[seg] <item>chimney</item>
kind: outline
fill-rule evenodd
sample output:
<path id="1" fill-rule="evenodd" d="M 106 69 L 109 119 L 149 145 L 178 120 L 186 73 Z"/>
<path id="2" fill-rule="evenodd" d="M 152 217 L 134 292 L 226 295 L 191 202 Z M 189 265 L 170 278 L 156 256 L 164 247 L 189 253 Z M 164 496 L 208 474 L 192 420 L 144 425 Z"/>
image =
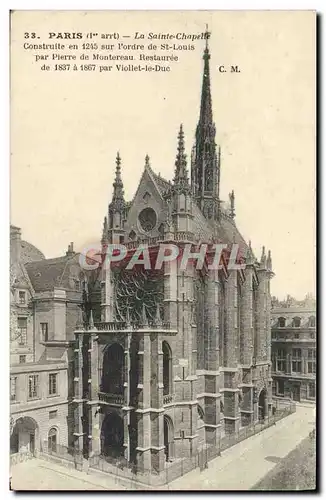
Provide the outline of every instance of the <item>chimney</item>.
<path id="1" fill-rule="evenodd" d="M 66 256 L 71 256 L 75 255 L 75 253 L 73 247 L 73 242 L 71 242 L 68 246 L 68 250 L 66 252 Z"/>
<path id="2" fill-rule="evenodd" d="M 20 261 L 21 255 L 21 229 L 15 226 L 10 225 L 10 260 L 11 264 L 13 263 L 17 263 Z"/>

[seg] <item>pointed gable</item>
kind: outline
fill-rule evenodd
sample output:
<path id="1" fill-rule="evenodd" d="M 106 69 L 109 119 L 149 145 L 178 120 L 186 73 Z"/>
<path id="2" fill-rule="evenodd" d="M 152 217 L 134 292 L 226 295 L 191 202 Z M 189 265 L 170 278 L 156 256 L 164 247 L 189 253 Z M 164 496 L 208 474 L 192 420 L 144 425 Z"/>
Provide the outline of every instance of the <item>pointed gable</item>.
<path id="1" fill-rule="evenodd" d="M 167 212 L 167 205 L 163 198 L 163 194 L 170 185 L 166 180 L 155 174 L 150 166 L 148 157 L 146 157 L 145 166 L 144 170 L 134 197 L 130 205 L 125 226 L 126 242 L 136 239 L 160 237 L 160 231 L 161 225 L 165 223 Z M 148 219 L 148 225 L 145 224 Z"/>

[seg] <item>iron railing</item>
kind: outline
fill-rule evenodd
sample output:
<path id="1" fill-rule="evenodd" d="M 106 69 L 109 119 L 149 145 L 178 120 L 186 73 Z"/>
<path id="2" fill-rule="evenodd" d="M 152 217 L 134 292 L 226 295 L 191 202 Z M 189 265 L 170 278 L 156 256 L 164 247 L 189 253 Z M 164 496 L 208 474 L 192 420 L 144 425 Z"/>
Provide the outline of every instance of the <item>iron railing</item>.
<path id="1" fill-rule="evenodd" d="M 192 456 L 179 459 L 172 459 L 165 463 L 165 467 L 164 471 L 144 471 L 142 467 L 133 462 L 129 461 L 123 456 L 109 456 L 98 454 L 92 456 L 88 458 L 89 471 L 98 471 L 113 474 L 117 482 L 122 481 L 124 482 L 129 481 L 130 488 L 136 488 L 163 486 L 197 468 L 201 470 L 208 467 L 208 462 L 218 456 L 224 451 L 234 445 L 274 425 L 283 418 L 295 412 L 295 403 L 291 403 L 283 408 L 276 408 L 274 414 L 261 421 L 246 427 L 241 428 L 237 434 L 227 434 L 219 439 L 218 445 L 210 446 L 205 445 L 198 449 Z M 48 449 L 48 442 L 45 441 L 41 451 L 46 455 L 58 457 L 75 462 L 76 467 L 83 462 L 83 458 L 82 453 L 75 450 L 76 449 L 60 445 L 55 446 Z"/>
<path id="2" fill-rule="evenodd" d="M 165 405 L 171 403 L 172 403 L 173 399 L 173 395 L 169 395 L 171 394 L 167 395 L 164 395 L 163 398 L 163 404 Z"/>
<path id="3" fill-rule="evenodd" d="M 124 396 L 120 394 L 114 394 L 102 392 L 100 392 L 98 393 L 99 397 L 99 400 L 106 403 L 111 404 L 123 405 L 124 403 Z"/>
<path id="4" fill-rule="evenodd" d="M 160 322 L 150 320 L 146 323 L 136 322 L 132 322 L 128 323 L 124 321 L 101 322 L 95 323 L 95 327 L 100 331 L 111 331 L 132 330 L 141 330 L 145 329 L 164 330 L 170 330 L 171 326 L 170 322 L 164 321 Z"/>

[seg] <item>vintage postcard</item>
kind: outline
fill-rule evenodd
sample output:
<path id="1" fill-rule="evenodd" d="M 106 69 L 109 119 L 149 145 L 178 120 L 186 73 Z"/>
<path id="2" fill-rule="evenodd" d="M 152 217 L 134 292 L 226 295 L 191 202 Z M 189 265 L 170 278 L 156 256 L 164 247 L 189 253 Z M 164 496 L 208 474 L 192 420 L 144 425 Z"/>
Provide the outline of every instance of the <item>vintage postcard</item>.
<path id="1" fill-rule="evenodd" d="M 16 11 L 10 15 L 11 207 L 10 234 L 10 484 L 11 490 L 162 490 L 277 491 L 314 490 L 316 486 L 316 433 L 317 365 L 315 280 L 316 12 L 310 11 Z"/>

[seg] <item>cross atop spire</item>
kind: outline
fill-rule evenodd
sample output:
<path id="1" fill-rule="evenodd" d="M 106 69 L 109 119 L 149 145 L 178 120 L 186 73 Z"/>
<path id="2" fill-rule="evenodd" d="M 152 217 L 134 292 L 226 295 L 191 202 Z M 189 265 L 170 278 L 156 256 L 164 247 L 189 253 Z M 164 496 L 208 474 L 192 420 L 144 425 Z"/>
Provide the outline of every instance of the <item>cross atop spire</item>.
<path id="1" fill-rule="evenodd" d="M 208 24 L 206 23 L 205 37 L 206 43 L 205 47 L 204 56 L 204 58 L 206 54 L 208 58 L 210 58 L 209 51 L 208 41 L 210 36 L 210 33 L 208 29 Z"/>

